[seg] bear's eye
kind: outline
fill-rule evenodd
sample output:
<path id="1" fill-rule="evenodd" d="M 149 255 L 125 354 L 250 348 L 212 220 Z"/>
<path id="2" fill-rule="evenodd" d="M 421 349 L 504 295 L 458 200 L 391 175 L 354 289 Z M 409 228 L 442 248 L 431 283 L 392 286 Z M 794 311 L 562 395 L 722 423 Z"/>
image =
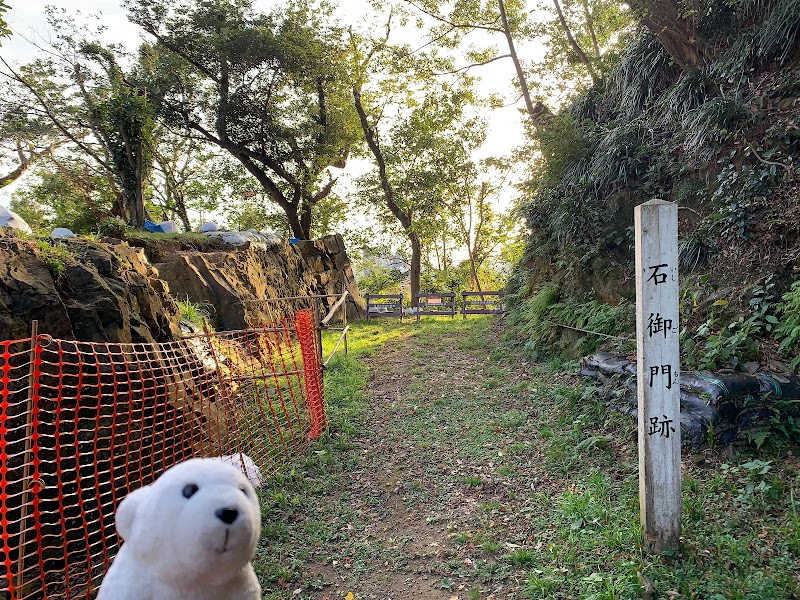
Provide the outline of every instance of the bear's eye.
<path id="1" fill-rule="evenodd" d="M 184 487 L 182 491 L 182 495 L 186 498 L 190 498 L 197 492 L 199 488 L 196 484 L 189 484 Z"/>
<path id="2" fill-rule="evenodd" d="M 247 495 L 247 491 L 245 487 L 244 486 L 240 486 L 240 490 L 246 495 Z"/>

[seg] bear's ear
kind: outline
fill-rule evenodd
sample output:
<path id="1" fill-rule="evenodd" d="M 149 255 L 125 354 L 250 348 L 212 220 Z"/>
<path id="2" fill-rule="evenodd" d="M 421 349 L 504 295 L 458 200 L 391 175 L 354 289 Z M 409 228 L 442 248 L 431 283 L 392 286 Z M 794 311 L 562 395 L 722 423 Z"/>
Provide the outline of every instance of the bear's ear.
<path id="1" fill-rule="evenodd" d="M 151 489 L 150 486 L 145 486 L 130 493 L 125 497 L 119 505 L 116 512 L 115 519 L 117 533 L 123 540 L 128 541 L 133 529 L 133 525 L 138 508 L 149 494 Z"/>

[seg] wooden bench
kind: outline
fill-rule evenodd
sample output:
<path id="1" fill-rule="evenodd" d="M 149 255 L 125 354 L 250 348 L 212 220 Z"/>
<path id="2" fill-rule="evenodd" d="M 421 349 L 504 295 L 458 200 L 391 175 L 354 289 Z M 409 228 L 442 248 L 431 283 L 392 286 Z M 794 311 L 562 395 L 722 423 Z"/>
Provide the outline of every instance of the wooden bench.
<path id="1" fill-rule="evenodd" d="M 367 319 L 373 318 L 390 317 L 400 317 L 401 322 L 403 317 L 403 310 L 402 308 L 403 294 L 372 294 L 366 293 L 364 297 L 366 301 L 366 311 L 365 315 Z"/>
<path id="2" fill-rule="evenodd" d="M 455 304 L 455 292 L 448 293 L 418 293 L 413 296 L 417 299 L 415 312 L 418 322 L 421 316 L 450 316 L 452 319 L 456 313 Z"/>
<path id="3" fill-rule="evenodd" d="M 462 307 L 461 312 L 464 320 L 468 314 L 502 314 L 505 310 L 505 306 L 503 300 L 503 292 L 499 291 L 494 291 L 474 292 L 462 291 Z"/>

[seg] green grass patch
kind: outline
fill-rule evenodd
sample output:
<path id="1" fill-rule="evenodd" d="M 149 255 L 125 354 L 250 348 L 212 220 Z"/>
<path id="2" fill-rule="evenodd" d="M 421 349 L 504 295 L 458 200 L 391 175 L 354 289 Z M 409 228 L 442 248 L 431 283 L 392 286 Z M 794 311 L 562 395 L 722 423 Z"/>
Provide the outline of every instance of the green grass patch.
<path id="1" fill-rule="evenodd" d="M 338 570 L 352 583 L 389 580 L 389 572 L 407 578 L 427 576 L 435 585 L 470 598 L 486 598 L 499 587 L 505 590 L 497 597 L 522 598 L 630 599 L 643 597 L 642 581 L 651 583 L 658 597 L 718 599 L 800 598 L 800 463 L 787 449 L 726 455 L 707 449 L 702 456 L 684 460 L 682 542 L 678 554 L 658 557 L 644 552 L 639 522 L 637 453 L 634 422 L 611 412 L 584 391 L 571 360 L 529 365 L 517 350 L 502 346 L 488 319 L 413 323 L 355 323 L 350 333 L 348 357 L 339 352 L 324 375 L 330 428 L 308 453 L 272 479 L 261 492 L 265 534 L 255 564 L 267 598 L 289 599 L 297 588 L 301 598 L 316 598 L 338 582 L 312 572 L 316 565 Z M 393 503 L 404 510 L 401 521 L 442 533 L 436 547 L 448 551 L 429 557 L 416 572 L 412 558 L 422 541 L 409 532 L 376 530 L 377 514 Z M 389 385 L 393 398 L 380 406 L 364 392 L 371 378 Z M 396 445 L 379 451 L 400 456 L 392 471 L 379 468 L 387 458 L 371 452 L 386 438 Z M 323 346 L 330 349 L 339 333 L 326 332 Z M 408 352 L 413 343 L 420 356 Z"/>

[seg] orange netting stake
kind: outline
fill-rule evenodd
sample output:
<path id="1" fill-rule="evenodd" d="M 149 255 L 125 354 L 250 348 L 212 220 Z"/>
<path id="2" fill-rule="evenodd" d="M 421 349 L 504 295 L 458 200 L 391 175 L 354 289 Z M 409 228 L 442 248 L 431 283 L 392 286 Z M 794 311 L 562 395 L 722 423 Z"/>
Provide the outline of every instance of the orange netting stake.
<path id="1" fill-rule="evenodd" d="M 310 417 L 311 430 L 308 435 L 308 439 L 312 440 L 317 439 L 321 436 L 325 423 L 325 416 L 323 398 L 323 390 L 317 338 L 312 324 L 311 309 L 297 312 L 295 317 L 297 336 L 300 342 L 306 391 L 306 399 Z"/>
<path id="2" fill-rule="evenodd" d="M 294 319 L 247 330 L 198 335 L 160 344 L 79 342 L 36 336 L 22 340 L 0 341 L 0 596 L 0 600 L 90 600 L 119 546 L 114 525 L 114 509 L 129 492 L 152 482 L 165 469 L 188 457 L 247 453 L 267 477 L 321 435 L 325 422 L 318 343 L 311 313 L 307 311 Z"/>
<path id="3" fill-rule="evenodd" d="M 11 537 L 9 533 L 10 515 L 9 517 L 7 486 L 8 460 L 9 456 L 7 451 L 6 434 L 8 428 L 9 406 L 9 387 L 11 380 L 10 374 L 11 370 L 10 359 L 11 359 L 10 342 L 2 342 L 2 358 L 0 383 L 2 387 L 0 391 L 0 461 L 1 465 L 0 470 L 0 522 L 4 550 L 4 563 L 6 574 L 6 590 L 13 596 L 15 592 L 15 574 L 14 569 L 15 565 L 11 558 Z"/>

